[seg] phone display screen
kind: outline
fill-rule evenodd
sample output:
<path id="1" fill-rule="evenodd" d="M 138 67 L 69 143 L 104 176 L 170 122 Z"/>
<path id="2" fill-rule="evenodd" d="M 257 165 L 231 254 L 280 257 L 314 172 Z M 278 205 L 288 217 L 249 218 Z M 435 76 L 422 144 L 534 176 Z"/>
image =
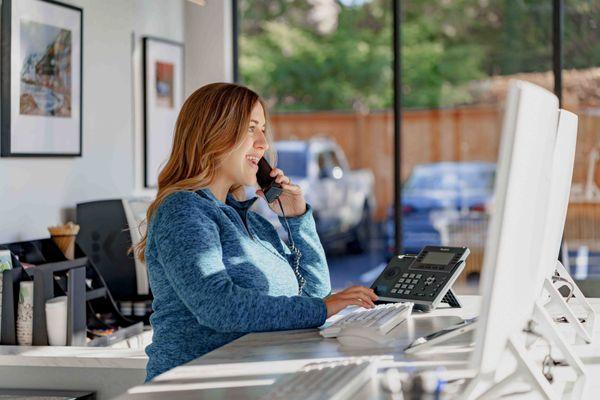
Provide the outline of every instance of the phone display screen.
<path id="1" fill-rule="evenodd" d="M 432 252 L 428 252 L 425 256 L 422 261 L 423 264 L 440 265 L 446 265 L 453 259 L 455 255 L 454 253 Z"/>

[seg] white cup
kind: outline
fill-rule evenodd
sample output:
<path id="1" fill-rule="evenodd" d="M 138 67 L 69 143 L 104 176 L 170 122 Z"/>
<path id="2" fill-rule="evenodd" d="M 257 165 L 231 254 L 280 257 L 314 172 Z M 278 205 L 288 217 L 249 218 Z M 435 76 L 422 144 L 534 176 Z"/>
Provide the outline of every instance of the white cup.
<path id="1" fill-rule="evenodd" d="M 17 310 L 16 330 L 17 342 L 20 345 L 32 345 L 33 321 L 33 281 L 22 281 L 20 283 L 19 300 Z"/>
<path id="2" fill-rule="evenodd" d="M 145 301 L 142 301 L 138 302 L 134 302 L 133 305 L 133 314 L 134 316 L 143 317 L 145 316 L 147 311 L 146 303 Z"/>
<path id="3" fill-rule="evenodd" d="M 122 315 L 125 316 L 130 316 L 132 315 L 132 311 L 133 305 L 132 301 L 121 301 L 120 304 L 120 310 Z"/>
<path id="4" fill-rule="evenodd" d="M 47 332 L 49 345 L 54 346 L 65 346 L 67 338 L 67 296 L 59 296 L 46 301 L 45 306 Z"/>

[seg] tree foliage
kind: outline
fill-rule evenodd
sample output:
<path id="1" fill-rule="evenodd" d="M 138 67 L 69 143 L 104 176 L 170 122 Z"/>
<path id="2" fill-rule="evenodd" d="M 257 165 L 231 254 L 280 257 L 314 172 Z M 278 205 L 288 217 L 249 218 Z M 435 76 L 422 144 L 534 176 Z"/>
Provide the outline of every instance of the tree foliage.
<path id="1" fill-rule="evenodd" d="M 276 111 L 325 110 L 361 110 L 388 109 L 392 107 L 393 95 L 392 0 L 241 0 L 240 70 L 242 82 L 258 91 Z M 547 71 L 552 69 L 552 2 L 548 0 L 412 0 L 402 2 L 402 20 L 401 24 L 403 101 L 404 106 L 427 108 L 466 104 L 472 101 L 468 83 L 494 75 L 507 75 L 519 72 Z M 596 0 L 566 0 L 564 52 L 566 68 L 583 68 L 600 65 L 600 2 Z"/>

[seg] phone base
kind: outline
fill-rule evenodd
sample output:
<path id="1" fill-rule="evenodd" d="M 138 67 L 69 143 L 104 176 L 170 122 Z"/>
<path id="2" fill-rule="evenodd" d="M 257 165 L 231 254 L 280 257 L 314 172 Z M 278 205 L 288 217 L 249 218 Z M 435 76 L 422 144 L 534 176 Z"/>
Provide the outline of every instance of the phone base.
<path id="1" fill-rule="evenodd" d="M 462 308 L 462 305 L 459 300 L 455 293 L 454 293 L 452 289 L 448 289 L 443 299 L 442 300 L 443 303 L 447 303 L 451 308 Z"/>
<path id="2" fill-rule="evenodd" d="M 448 290 L 441 301 L 442 303 L 446 303 L 451 308 L 462 308 L 462 304 L 460 302 L 458 298 L 452 289 L 448 289 Z M 415 303 L 412 309 L 423 313 L 427 313 L 432 311 L 436 308 L 431 304 L 421 304 Z"/>

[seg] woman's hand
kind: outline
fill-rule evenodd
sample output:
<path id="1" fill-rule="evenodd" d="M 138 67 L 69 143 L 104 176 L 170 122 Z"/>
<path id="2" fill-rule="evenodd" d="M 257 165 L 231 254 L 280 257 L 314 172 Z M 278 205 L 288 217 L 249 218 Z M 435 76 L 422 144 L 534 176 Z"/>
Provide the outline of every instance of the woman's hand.
<path id="1" fill-rule="evenodd" d="M 283 191 L 279 198 L 283 207 L 286 217 L 293 217 L 303 215 L 306 211 L 306 203 L 301 189 L 298 185 L 292 184 L 290 178 L 284 175 L 283 171 L 277 168 L 273 168 L 270 174 L 270 176 L 275 178 L 275 182 L 279 183 L 282 187 Z M 268 205 L 277 215 L 282 216 L 282 212 L 277 201 L 274 201 Z M 260 189 L 255 192 L 260 197 L 265 198 L 263 191 Z"/>
<path id="2" fill-rule="evenodd" d="M 340 292 L 331 295 L 325 298 L 324 300 L 327 310 L 327 318 L 338 313 L 341 310 L 350 305 L 355 305 L 367 308 L 371 308 L 375 307 L 374 301 L 378 300 L 378 297 L 372 289 L 362 286 L 352 286 Z"/>

